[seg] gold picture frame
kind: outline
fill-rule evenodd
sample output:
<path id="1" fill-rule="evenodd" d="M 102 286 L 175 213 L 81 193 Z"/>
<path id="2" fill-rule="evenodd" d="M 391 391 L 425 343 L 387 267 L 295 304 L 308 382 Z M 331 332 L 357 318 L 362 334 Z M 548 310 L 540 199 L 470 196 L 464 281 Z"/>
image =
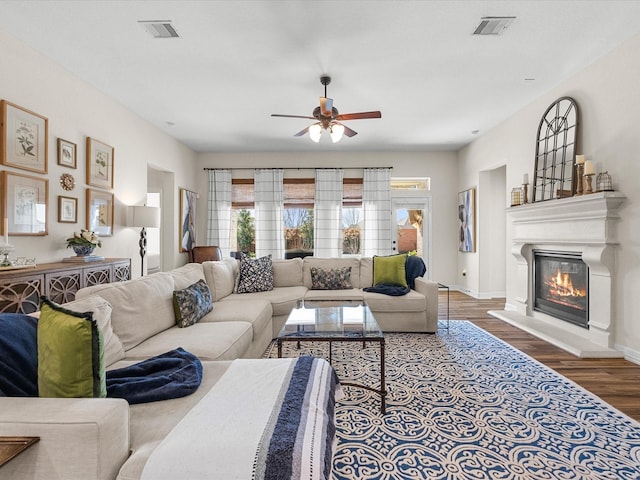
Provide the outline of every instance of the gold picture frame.
<path id="1" fill-rule="evenodd" d="M 63 166 L 75 169 L 77 168 L 77 146 L 75 143 L 65 140 L 61 138 L 57 138 L 57 152 L 58 156 L 57 160 L 57 164 Z"/>
<path id="2" fill-rule="evenodd" d="M 109 192 L 100 191 L 91 189 L 87 189 L 86 194 L 86 221 L 87 229 L 94 232 L 101 237 L 105 237 L 113 235 L 114 219 L 114 194 Z"/>
<path id="3" fill-rule="evenodd" d="M 48 234 L 48 179 L 4 171 L 2 175 L 2 210 L 3 214 L 2 235 L 27 236 L 43 236 Z"/>
<path id="4" fill-rule="evenodd" d="M 186 252 L 196 245 L 196 207 L 197 193 L 183 188 L 180 188 L 180 214 L 179 237 L 180 252 Z"/>
<path id="5" fill-rule="evenodd" d="M 78 199 L 74 197 L 58 196 L 58 223 L 77 223 L 77 211 Z"/>
<path id="6" fill-rule="evenodd" d="M 46 174 L 48 170 L 48 119 L 43 116 L 2 99 L 0 105 L 1 124 L 0 143 L 0 164 L 39 173 Z"/>
<path id="7" fill-rule="evenodd" d="M 87 185 L 108 189 L 113 189 L 114 181 L 113 177 L 114 173 L 114 147 L 106 144 L 90 137 L 87 137 L 86 146 L 86 181 Z"/>

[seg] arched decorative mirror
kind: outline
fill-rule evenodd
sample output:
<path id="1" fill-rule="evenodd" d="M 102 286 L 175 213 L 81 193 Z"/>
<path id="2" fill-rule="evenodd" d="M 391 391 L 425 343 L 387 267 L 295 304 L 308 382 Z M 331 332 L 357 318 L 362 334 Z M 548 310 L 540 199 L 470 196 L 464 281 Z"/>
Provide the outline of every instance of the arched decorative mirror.
<path id="1" fill-rule="evenodd" d="M 552 199 L 569 197 L 575 194 L 577 180 L 574 174 L 574 167 L 577 144 L 578 110 L 576 102 L 571 97 L 561 97 L 552 104 L 543 115 L 538 128 L 537 138 L 532 202 L 538 202 Z"/>

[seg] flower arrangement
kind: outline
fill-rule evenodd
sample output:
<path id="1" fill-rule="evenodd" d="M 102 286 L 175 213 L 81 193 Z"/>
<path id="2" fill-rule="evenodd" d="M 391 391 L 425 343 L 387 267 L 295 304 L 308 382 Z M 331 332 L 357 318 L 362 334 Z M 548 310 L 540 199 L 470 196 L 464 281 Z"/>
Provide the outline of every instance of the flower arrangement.
<path id="1" fill-rule="evenodd" d="M 95 248 L 96 247 L 101 247 L 101 241 L 98 236 L 95 232 L 84 229 L 80 229 L 80 233 L 74 233 L 72 237 L 66 239 L 67 244 L 67 248 L 72 248 L 75 246 Z"/>

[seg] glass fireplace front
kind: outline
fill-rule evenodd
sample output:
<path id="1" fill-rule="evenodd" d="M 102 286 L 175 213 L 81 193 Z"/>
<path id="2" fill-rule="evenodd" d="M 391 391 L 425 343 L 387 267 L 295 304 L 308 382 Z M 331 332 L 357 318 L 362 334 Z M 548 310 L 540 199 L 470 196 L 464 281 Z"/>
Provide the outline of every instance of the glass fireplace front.
<path id="1" fill-rule="evenodd" d="M 534 251 L 534 310 L 539 311 L 584 328 L 588 328 L 588 267 L 582 260 L 580 254 L 567 252 Z"/>

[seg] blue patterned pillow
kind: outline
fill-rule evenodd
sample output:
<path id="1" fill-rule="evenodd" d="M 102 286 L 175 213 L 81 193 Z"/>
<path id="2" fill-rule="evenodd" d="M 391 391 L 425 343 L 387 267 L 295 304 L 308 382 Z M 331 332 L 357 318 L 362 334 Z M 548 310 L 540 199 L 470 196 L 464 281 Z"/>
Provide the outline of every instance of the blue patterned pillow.
<path id="1" fill-rule="evenodd" d="M 349 289 L 353 288 L 350 279 L 351 267 L 346 267 L 335 269 L 326 270 L 319 268 L 311 267 L 310 272 L 311 273 L 312 289 L 317 290 L 332 290 Z"/>
<path id="2" fill-rule="evenodd" d="M 252 293 L 273 290 L 273 269 L 271 255 L 256 259 L 252 259 L 243 254 L 241 258 L 239 270 L 239 280 L 237 289 L 237 293 Z"/>
<path id="3" fill-rule="evenodd" d="M 213 309 L 212 295 L 208 285 L 203 279 L 182 290 L 173 291 L 173 303 L 176 320 L 177 325 L 182 328 L 191 326 L 196 323 L 204 316 Z"/>

